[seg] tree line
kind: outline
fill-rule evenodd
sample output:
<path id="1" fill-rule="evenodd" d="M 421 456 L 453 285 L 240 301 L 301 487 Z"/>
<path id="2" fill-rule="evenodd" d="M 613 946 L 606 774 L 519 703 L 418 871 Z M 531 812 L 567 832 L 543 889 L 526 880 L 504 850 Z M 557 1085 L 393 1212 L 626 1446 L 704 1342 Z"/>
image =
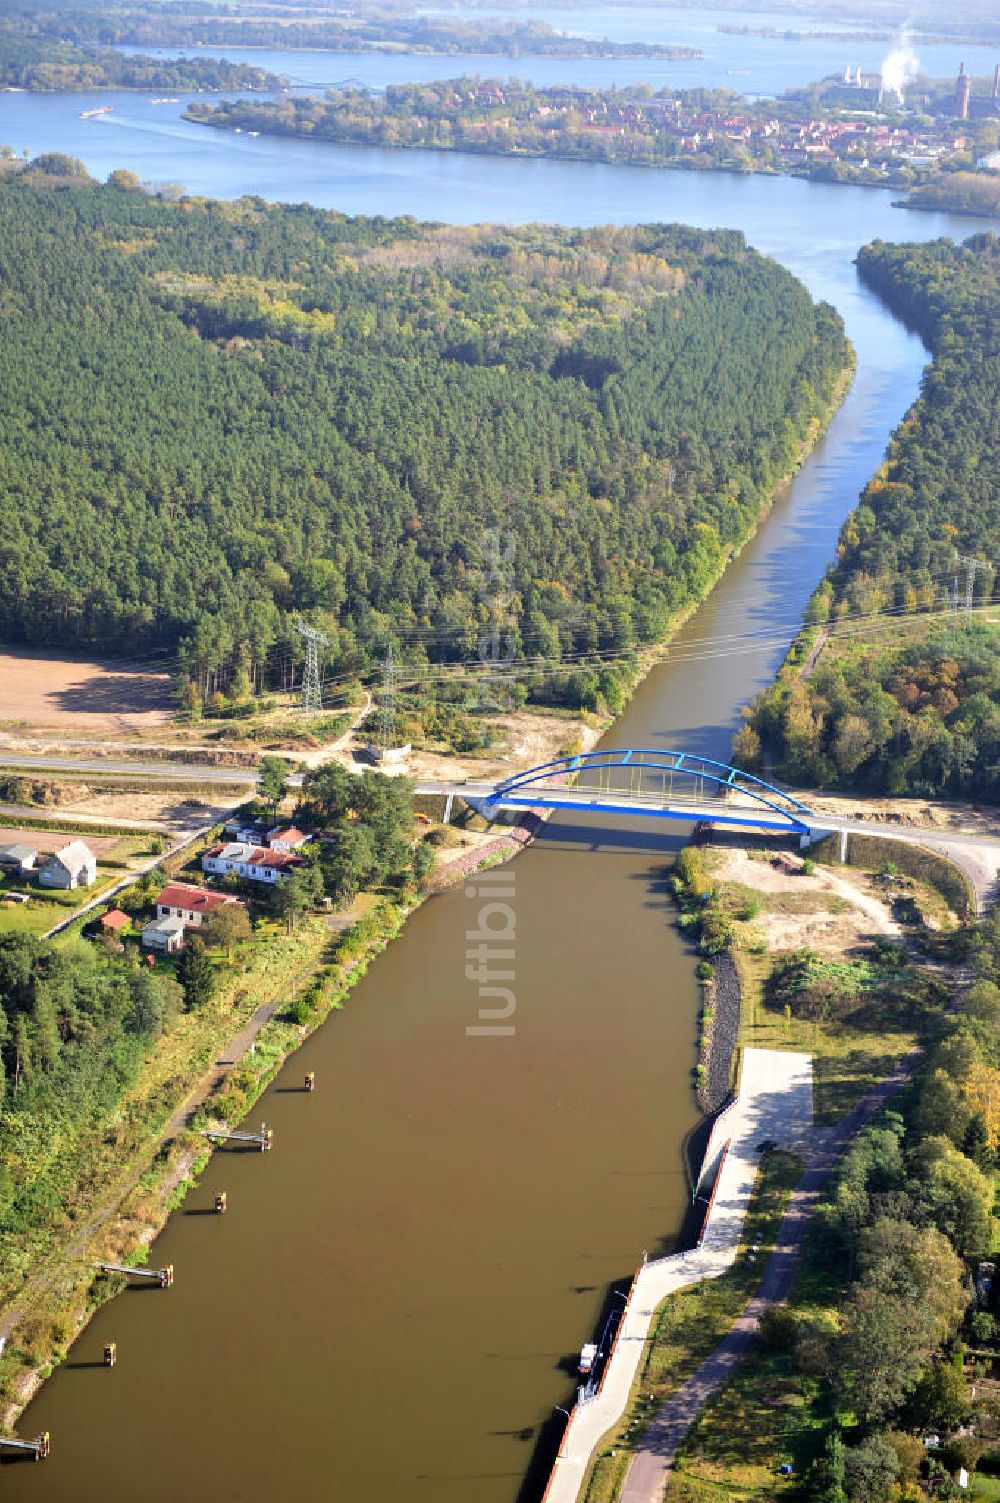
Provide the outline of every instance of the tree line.
<path id="1" fill-rule="evenodd" d="M 520 56 L 683 58 L 701 56 L 700 50 L 691 47 L 633 41 L 619 43 L 563 33 L 541 20 L 505 20 L 491 17 L 416 15 L 385 5 L 348 15 L 324 16 L 294 12 L 284 15 L 213 13 L 213 6 L 185 6 L 183 15 L 166 6 L 134 5 L 125 0 L 120 6 L 112 3 L 54 10 L 49 3 L 18 5 L 19 25 L 82 44 L 121 44 L 141 46 L 215 46 L 288 48 L 354 52 L 387 51 L 426 54 L 490 54 Z"/>
<path id="2" fill-rule="evenodd" d="M 59 36 L 33 35 L 10 21 L 0 25 L 0 85 L 44 92 L 124 89 L 129 90 L 275 90 L 288 80 L 254 66 L 205 57 L 161 59 L 140 55 L 126 55 L 108 47 L 75 45 Z"/>
<path id="3" fill-rule="evenodd" d="M 813 1416 L 820 1427 L 818 1453 L 803 1481 L 802 1495 L 817 1503 L 871 1503 L 965 1496 L 953 1481 L 960 1467 L 973 1472 L 989 1447 L 996 1466 L 999 1412 L 987 1385 L 981 1393 L 966 1380 L 968 1349 L 990 1362 L 997 1329 L 998 1287 L 980 1267 L 995 1247 L 994 1195 L 1000 1136 L 1000 922 L 995 913 L 961 940 L 974 979 L 952 1010 L 931 1007 L 922 1014 L 927 1056 L 912 1091 L 853 1143 L 819 1205 L 809 1246 L 807 1278 L 832 1283 L 839 1290 L 835 1309 L 779 1314 L 765 1330 L 812 1389 Z M 938 1436 L 929 1450 L 923 1435 Z"/>
<path id="4" fill-rule="evenodd" d="M 988 606 L 995 595 L 1000 532 L 999 437 L 996 416 L 1000 393 L 1000 239 L 984 233 L 959 244 L 945 239 L 923 245 L 870 244 L 858 255 L 859 274 L 927 342 L 933 354 L 918 399 L 895 432 L 886 459 L 841 530 L 837 559 L 810 604 L 811 632 L 798 643 L 777 682 L 760 696 L 734 744 L 737 757 L 759 765 L 766 747 L 785 776 L 797 782 L 855 787 L 872 792 L 1000 798 L 1000 632 Z M 966 559 L 976 559 L 972 619 L 965 621 Z M 862 636 L 851 623 L 868 622 Z M 812 664 L 810 648 L 822 649 Z"/>

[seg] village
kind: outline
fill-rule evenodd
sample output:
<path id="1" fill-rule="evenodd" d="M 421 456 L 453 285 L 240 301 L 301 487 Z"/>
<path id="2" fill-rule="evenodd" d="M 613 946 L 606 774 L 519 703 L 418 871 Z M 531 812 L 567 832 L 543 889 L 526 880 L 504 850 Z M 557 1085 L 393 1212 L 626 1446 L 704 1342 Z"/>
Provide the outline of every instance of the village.
<path id="1" fill-rule="evenodd" d="M 846 68 L 844 79 L 793 98 L 757 102 L 694 91 L 672 97 L 639 88 L 606 93 L 554 88 L 543 90 L 505 86 L 493 81 L 462 81 L 441 98 L 441 111 L 462 116 L 488 111 L 480 117 L 462 119 L 463 134 L 488 140 L 537 129 L 540 143 L 564 132 L 585 140 L 618 144 L 666 158 L 714 158 L 717 164 L 784 172 L 832 168 L 835 175 L 891 175 L 942 164 L 962 153 L 973 153 L 967 165 L 994 171 L 1000 160 L 995 150 L 976 155 L 982 137 L 978 122 L 995 122 L 1000 114 L 1000 65 L 989 92 L 975 96 L 963 71 L 955 81 L 954 98 L 933 114 L 905 108 L 903 98 L 886 95 L 878 82 Z M 809 103 L 822 102 L 819 112 L 808 113 Z"/>

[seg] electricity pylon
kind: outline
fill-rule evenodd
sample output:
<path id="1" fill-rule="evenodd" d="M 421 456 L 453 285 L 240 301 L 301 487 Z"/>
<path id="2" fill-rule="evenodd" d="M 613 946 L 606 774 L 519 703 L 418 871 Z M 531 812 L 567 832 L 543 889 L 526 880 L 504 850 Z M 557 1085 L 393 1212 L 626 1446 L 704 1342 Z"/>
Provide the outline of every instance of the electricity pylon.
<path id="1" fill-rule="evenodd" d="M 304 639 L 306 646 L 306 658 L 303 672 L 300 701 L 303 709 L 318 712 L 322 710 L 322 696 L 319 669 L 319 646 L 329 644 L 329 638 L 319 630 L 309 626 L 300 618 L 294 623 L 294 631 Z"/>
<path id="2" fill-rule="evenodd" d="M 966 555 L 958 555 L 957 562 L 965 567 L 966 571 L 964 611 L 965 624 L 970 624 L 973 609 L 975 580 L 978 572 L 992 572 L 991 565 L 975 557 Z"/>

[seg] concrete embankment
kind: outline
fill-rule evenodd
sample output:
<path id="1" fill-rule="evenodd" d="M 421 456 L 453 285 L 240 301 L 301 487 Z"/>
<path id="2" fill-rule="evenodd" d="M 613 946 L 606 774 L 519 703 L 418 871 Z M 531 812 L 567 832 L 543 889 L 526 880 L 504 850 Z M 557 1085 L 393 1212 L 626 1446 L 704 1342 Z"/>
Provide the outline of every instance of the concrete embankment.
<path id="1" fill-rule="evenodd" d="M 714 1123 L 702 1168 L 698 1189 L 715 1185 L 698 1246 L 642 1265 L 635 1278 L 614 1349 L 597 1396 L 573 1409 L 544 1497 L 544 1503 L 576 1503 L 596 1447 L 623 1415 L 642 1362 L 657 1308 L 666 1297 L 687 1285 L 725 1273 L 734 1263 L 758 1166 L 761 1144 L 769 1141 L 799 1152 L 807 1149 L 812 1133 L 812 1057 L 805 1054 L 766 1050 L 745 1050 L 739 1095 Z"/>
<path id="2" fill-rule="evenodd" d="M 698 1087 L 698 1101 L 702 1109 L 709 1114 L 719 1110 L 729 1095 L 732 1077 L 733 1057 L 739 1033 L 741 1002 L 741 988 L 739 975 L 732 956 L 725 952 L 715 958 L 713 978 L 706 988 L 705 1004 L 710 1013 L 703 1023 L 701 1057 L 702 1072 Z"/>

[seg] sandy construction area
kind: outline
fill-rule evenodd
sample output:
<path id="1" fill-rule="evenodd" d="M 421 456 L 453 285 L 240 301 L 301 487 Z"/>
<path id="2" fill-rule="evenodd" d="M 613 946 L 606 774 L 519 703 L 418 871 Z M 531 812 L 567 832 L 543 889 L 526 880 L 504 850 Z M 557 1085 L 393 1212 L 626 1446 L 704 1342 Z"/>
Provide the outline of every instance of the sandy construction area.
<path id="1" fill-rule="evenodd" d="M 869 890 L 865 874 L 851 870 L 835 871 L 818 864 L 808 876 L 803 873 L 801 859 L 792 855 L 763 860 L 737 848 L 710 850 L 709 863 L 713 875 L 723 882 L 740 884 L 758 896 L 762 910 L 754 921 L 772 953 L 806 947 L 836 959 L 881 935 L 898 938 L 901 931 L 887 902 Z"/>
<path id="2" fill-rule="evenodd" d="M 147 666 L 113 662 L 75 661 L 36 652 L 9 650 L 0 652 L 0 726 L 9 729 L 47 728 L 67 736 L 134 736 L 164 725 L 171 718 L 170 684 L 167 674 L 148 671 Z"/>

